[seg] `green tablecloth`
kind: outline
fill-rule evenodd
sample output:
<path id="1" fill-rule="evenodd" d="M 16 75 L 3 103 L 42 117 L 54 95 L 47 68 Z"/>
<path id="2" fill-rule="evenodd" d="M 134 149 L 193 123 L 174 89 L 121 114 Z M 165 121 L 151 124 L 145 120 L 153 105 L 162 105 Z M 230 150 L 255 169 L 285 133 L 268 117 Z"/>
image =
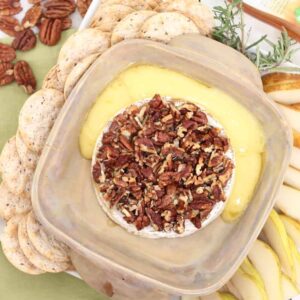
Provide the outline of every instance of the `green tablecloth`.
<path id="1" fill-rule="evenodd" d="M 19 271 L 9 264 L 3 255 L 0 246 L 0 299 L 11 300 L 91 300 L 103 300 L 104 298 L 86 285 L 83 281 L 66 274 L 48 274 L 37 276 L 33 276 L 27 275 Z M 24 102 L 28 96 L 15 83 L 4 87 L 0 87 L 0 150 L 8 138 L 15 134 L 17 127 L 18 114 Z M 64 32 L 62 40 L 60 44 L 54 47 L 48 47 L 39 43 L 35 49 L 27 52 L 18 52 L 18 59 L 24 59 L 30 64 L 37 79 L 38 87 L 40 89 L 44 77 L 47 72 L 56 63 L 58 52 L 62 43 L 72 32 L 72 30 Z"/>

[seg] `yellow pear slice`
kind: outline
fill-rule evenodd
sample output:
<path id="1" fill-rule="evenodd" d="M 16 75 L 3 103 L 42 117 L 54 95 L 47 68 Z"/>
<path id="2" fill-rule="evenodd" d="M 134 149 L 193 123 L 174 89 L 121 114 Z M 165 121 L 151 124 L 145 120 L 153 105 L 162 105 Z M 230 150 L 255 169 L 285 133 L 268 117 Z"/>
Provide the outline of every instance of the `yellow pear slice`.
<path id="1" fill-rule="evenodd" d="M 280 215 L 280 218 L 283 223 L 287 233 L 292 240 L 293 240 L 296 245 L 296 246 L 300 251 L 300 223 L 299 223 L 295 220 L 285 215 Z"/>
<path id="2" fill-rule="evenodd" d="M 278 104 L 278 107 L 283 113 L 286 117 L 288 121 L 288 122 L 292 128 L 299 132 L 300 132 L 300 111 L 295 110 L 284 105 L 282 105 Z"/>
<path id="3" fill-rule="evenodd" d="M 282 300 L 281 279 L 281 272 L 279 260 L 277 256 L 274 252 L 269 245 L 257 239 L 254 243 L 252 248 L 248 255 L 249 259 L 259 274 L 263 281 L 264 286 L 268 296 L 268 299 L 277 300 Z"/>
<path id="4" fill-rule="evenodd" d="M 300 191 L 291 187 L 284 185 L 282 185 L 278 194 L 276 201 L 275 207 L 280 210 L 286 215 L 300 222 Z"/>
<path id="5" fill-rule="evenodd" d="M 274 209 L 272 211 L 263 229 L 269 244 L 273 249 L 277 255 L 280 261 L 283 270 L 294 282 L 295 278 L 295 269 L 294 269 L 292 253 L 290 248 L 288 236 L 283 223 L 280 218 L 278 214 Z"/>
<path id="6" fill-rule="evenodd" d="M 300 149 L 296 147 L 293 147 L 292 152 L 290 163 L 291 166 L 300 171 Z"/>
<path id="7" fill-rule="evenodd" d="M 237 298 L 231 294 L 226 292 L 216 292 L 206 296 L 201 296 L 200 299 L 203 300 L 237 300 Z"/>
<path id="8" fill-rule="evenodd" d="M 288 168 L 285 175 L 284 179 L 284 183 L 290 186 L 295 188 L 296 189 L 300 190 L 300 171 L 292 167 L 288 167 Z"/>
<path id="9" fill-rule="evenodd" d="M 231 282 L 235 287 L 238 291 L 241 296 L 241 299 L 262 300 L 266 300 L 267 298 L 266 293 L 265 291 L 257 281 L 251 276 L 245 272 L 240 268 L 239 268 L 235 274 L 231 279 Z"/>
<path id="10" fill-rule="evenodd" d="M 296 296 L 300 294 L 300 292 L 292 281 L 284 274 L 282 274 L 282 284 L 283 296 L 283 300 L 289 300 Z"/>
<path id="11" fill-rule="evenodd" d="M 299 287 L 300 289 L 300 255 L 293 240 L 289 237 L 289 242 L 292 254 L 294 266 L 295 272 L 295 278 L 294 282 L 298 289 Z"/>

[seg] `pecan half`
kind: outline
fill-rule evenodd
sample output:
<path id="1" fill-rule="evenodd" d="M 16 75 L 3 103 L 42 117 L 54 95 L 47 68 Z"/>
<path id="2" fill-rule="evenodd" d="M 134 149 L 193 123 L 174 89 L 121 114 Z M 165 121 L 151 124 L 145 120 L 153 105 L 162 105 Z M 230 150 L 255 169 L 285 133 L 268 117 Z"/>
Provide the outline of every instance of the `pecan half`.
<path id="1" fill-rule="evenodd" d="M 35 47 L 36 43 L 36 36 L 32 30 L 31 29 L 27 29 L 18 33 L 12 43 L 12 47 L 17 50 L 23 51 L 27 51 Z"/>
<path id="2" fill-rule="evenodd" d="M 66 30 L 72 27 L 72 19 L 69 17 L 65 17 L 67 18 L 63 18 L 62 21 L 62 31 L 65 30 Z"/>
<path id="3" fill-rule="evenodd" d="M 19 0 L 0 0 L 0 16 L 10 16 L 18 14 L 21 10 L 22 12 L 22 8 Z"/>
<path id="4" fill-rule="evenodd" d="M 8 62 L 4 62 L 0 63 L 0 86 L 6 85 L 14 81 L 14 67 L 12 63 Z"/>
<path id="5" fill-rule="evenodd" d="M 19 23 L 17 19 L 11 16 L 0 16 L 0 30 L 11 36 L 15 36 L 20 30 L 21 32 L 23 28 L 22 27 Z"/>
<path id="6" fill-rule="evenodd" d="M 16 57 L 16 53 L 14 49 L 10 46 L 2 43 L 0 43 L 0 62 L 9 62 L 13 61 Z"/>
<path id="7" fill-rule="evenodd" d="M 27 0 L 29 3 L 35 5 L 33 4 L 37 4 L 41 3 L 41 0 Z"/>
<path id="8" fill-rule="evenodd" d="M 62 20 L 60 19 L 51 19 L 45 18 L 42 22 L 40 26 L 40 28 L 39 37 L 41 42 L 49 46 L 51 46 L 56 45 L 59 41 L 61 37 L 62 25 Z"/>
<path id="9" fill-rule="evenodd" d="M 77 0 L 77 7 L 79 12 L 82 17 L 84 17 L 92 1 L 93 0 Z"/>
<path id="10" fill-rule="evenodd" d="M 22 21 L 22 24 L 24 28 L 30 28 L 35 26 L 39 21 L 42 15 L 42 9 L 40 5 L 38 4 L 33 6 L 26 12 L 26 13 Z"/>
<path id="11" fill-rule="evenodd" d="M 27 94 L 31 94 L 35 91 L 36 87 L 36 80 L 34 76 L 31 68 L 27 62 L 23 61 L 19 61 L 15 64 L 14 69 L 14 76 L 16 81 L 18 85 L 22 86 Z"/>
<path id="12" fill-rule="evenodd" d="M 55 18 L 53 19 L 59 18 L 63 18 L 68 16 L 75 11 L 76 6 L 73 0 L 48 0 L 44 2 L 43 3 L 43 15 L 48 18 Z"/>

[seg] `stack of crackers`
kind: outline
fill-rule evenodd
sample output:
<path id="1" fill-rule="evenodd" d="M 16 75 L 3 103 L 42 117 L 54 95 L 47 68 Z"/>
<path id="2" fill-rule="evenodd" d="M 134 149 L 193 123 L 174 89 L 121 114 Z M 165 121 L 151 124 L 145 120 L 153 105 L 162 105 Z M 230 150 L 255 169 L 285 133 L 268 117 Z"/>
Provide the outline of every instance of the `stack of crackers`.
<path id="1" fill-rule="evenodd" d="M 22 108 L 19 117 L 19 126 L 16 135 L 9 140 L 4 147 L 0 159 L 0 169 L 3 180 L 0 186 L 0 217 L 6 221 L 5 231 L 2 240 L 3 251 L 9 261 L 18 269 L 29 274 L 40 274 L 46 272 L 59 272 L 67 270 L 70 266 L 69 251 L 67 246 L 55 239 L 51 234 L 47 233 L 43 227 L 37 220 L 32 209 L 31 200 L 31 186 L 36 166 L 49 134 L 60 111 L 72 90 L 86 71 L 97 58 L 113 45 L 127 39 L 138 38 L 168 43 L 173 37 L 189 33 L 194 33 L 210 36 L 213 26 L 213 15 L 209 8 L 195 0 L 103 0 L 96 13 L 91 23 L 91 27 L 76 33 L 69 38 L 61 49 L 57 63 L 47 74 L 41 90 L 30 96 Z"/>

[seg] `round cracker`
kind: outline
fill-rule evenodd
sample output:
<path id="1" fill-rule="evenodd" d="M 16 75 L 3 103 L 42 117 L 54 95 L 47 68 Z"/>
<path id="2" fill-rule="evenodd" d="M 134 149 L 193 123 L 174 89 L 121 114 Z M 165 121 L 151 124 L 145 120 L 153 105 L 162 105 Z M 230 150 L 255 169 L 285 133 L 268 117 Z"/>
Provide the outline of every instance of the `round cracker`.
<path id="1" fill-rule="evenodd" d="M 96 27 L 105 32 L 112 32 L 112 31 L 117 24 L 119 22 L 126 16 L 131 13 L 135 11 L 134 9 L 128 6 L 119 4 L 115 4 L 111 5 L 100 5 L 96 13 L 93 18 L 91 23 L 91 27 Z"/>
<path id="2" fill-rule="evenodd" d="M 156 14 L 156 12 L 149 10 L 141 10 L 132 13 L 128 15 L 122 20 L 117 24 L 112 33 L 111 39 L 111 43 L 112 45 L 122 41 L 122 40 L 129 39 L 137 38 L 139 37 L 139 33 L 142 26 L 147 19 Z"/>
<path id="3" fill-rule="evenodd" d="M 19 195 L 23 193 L 25 189 L 28 179 L 28 178 L 33 171 L 23 166 L 17 151 L 16 142 L 16 138 L 14 135 L 4 146 L 0 158 L 0 169 L 2 173 L 2 178 L 9 191 L 17 195 Z"/>
<path id="4" fill-rule="evenodd" d="M 151 9 L 154 7 L 150 5 L 149 1 L 141 0 L 105 0 L 101 2 L 101 5 L 114 5 L 118 4 L 119 5 L 123 5 L 128 6 L 136 10 L 146 10 Z M 152 5 L 154 5 L 153 2 Z M 157 3 L 156 4 L 157 6 Z"/>
<path id="5" fill-rule="evenodd" d="M 89 28 L 78 32 L 74 34 L 66 41 L 61 50 L 58 59 L 58 77 L 61 82 L 65 83 L 67 77 L 76 64 L 86 57 L 92 54 L 101 54 L 110 47 L 110 35 L 101 31 L 100 29 L 96 28 Z"/>
<path id="6" fill-rule="evenodd" d="M 63 92 L 64 86 L 64 85 L 60 80 L 58 77 L 58 66 L 56 65 L 54 65 L 49 71 L 46 75 L 43 82 L 42 88 L 46 89 L 54 89 Z"/>
<path id="7" fill-rule="evenodd" d="M 32 211 L 27 217 L 27 231 L 29 239 L 37 251 L 41 254 L 47 258 L 52 261 L 63 262 L 69 262 L 69 249 L 65 244 L 58 241 L 51 235 L 45 232 L 42 226 L 36 219 Z"/>
<path id="8" fill-rule="evenodd" d="M 17 131 L 16 138 L 16 145 L 17 151 L 19 155 L 21 161 L 24 166 L 31 169 L 35 169 L 39 158 L 39 155 L 28 148 L 26 144 L 24 142 L 19 132 L 20 131 Z"/>
<path id="9" fill-rule="evenodd" d="M 6 225 L 4 231 L 1 242 L 2 244 L 3 253 L 11 264 L 15 267 L 21 271 L 33 275 L 37 275 L 45 272 L 37 268 L 32 264 L 30 262 L 26 257 L 22 251 L 19 244 L 18 237 L 18 225 L 21 220 L 24 219 L 24 216 L 19 215 L 10 219 Z"/>
<path id="10" fill-rule="evenodd" d="M 64 95 L 65 99 L 67 99 L 73 89 L 82 76 L 93 63 L 97 58 L 100 54 L 91 54 L 79 62 L 78 63 L 72 70 L 68 76 L 66 81 L 65 84 L 64 91 Z"/>
<path id="11" fill-rule="evenodd" d="M 40 154 L 45 144 L 51 129 L 57 117 L 64 102 L 64 98 L 62 93 L 56 90 L 52 89 L 42 89 L 29 97 L 22 108 L 20 112 L 19 119 L 19 132 L 24 142 L 30 150 Z"/>
<path id="12" fill-rule="evenodd" d="M 49 260 L 38 252 L 33 245 L 30 240 L 27 233 L 27 225 L 26 218 L 23 218 L 20 222 L 18 228 L 18 238 L 20 246 L 23 252 L 27 258 L 35 267 L 44 271 L 47 272 L 55 273 L 62 272 L 68 269 L 70 265 L 68 262 L 57 262 Z"/>
<path id="13" fill-rule="evenodd" d="M 191 33 L 200 33 L 197 27 L 192 20 L 178 12 L 162 12 L 164 13 L 159 13 L 147 19 L 143 25 L 140 31 L 140 37 L 143 38 L 166 43 L 170 41 L 174 37 L 184 34 Z"/>
<path id="14" fill-rule="evenodd" d="M 30 198 L 26 197 L 25 194 L 19 195 L 19 196 L 14 194 L 9 191 L 4 182 L 3 181 L 0 185 L 0 217 L 4 219 L 4 220 L 8 220 L 11 218 L 16 215 L 23 214 L 28 212 L 32 209 L 31 202 Z"/>
<path id="15" fill-rule="evenodd" d="M 213 29 L 214 25 L 214 18 L 213 13 L 210 8 L 206 5 L 195 0 L 168 0 L 161 2 L 158 8 L 159 11 L 168 12 L 172 11 L 176 11 L 180 12 L 191 19 L 197 26 L 201 34 L 206 35 L 210 35 Z"/>

